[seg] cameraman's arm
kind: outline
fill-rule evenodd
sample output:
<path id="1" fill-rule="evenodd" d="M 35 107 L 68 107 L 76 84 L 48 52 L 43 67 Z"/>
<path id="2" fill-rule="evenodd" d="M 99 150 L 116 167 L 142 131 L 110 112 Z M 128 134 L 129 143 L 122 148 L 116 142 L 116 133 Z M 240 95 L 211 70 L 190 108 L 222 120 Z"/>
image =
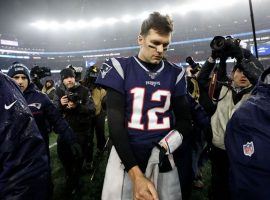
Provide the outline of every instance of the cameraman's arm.
<path id="1" fill-rule="evenodd" d="M 227 58 L 220 58 L 220 62 L 218 67 L 217 76 L 217 80 L 222 82 L 226 82 L 230 80 L 229 79 L 227 75 L 227 66 L 226 62 Z M 222 85 L 220 84 L 217 85 L 218 90 L 221 90 Z"/>
<path id="2" fill-rule="evenodd" d="M 57 87 L 56 92 L 53 99 L 53 103 L 60 112 L 63 112 L 66 107 L 67 103 L 67 102 L 63 105 L 61 101 L 62 98 L 63 100 L 63 96 L 67 96 L 63 94 L 65 93 L 63 92 L 58 88 Z"/>
<path id="3" fill-rule="evenodd" d="M 214 61 L 211 56 L 204 64 L 198 75 L 197 79 L 200 91 L 200 95 L 199 100 L 200 103 L 208 114 L 211 115 L 215 112 L 216 107 L 211 99 L 208 94 L 210 78 L 209 78 L 212 71 L 215 65 L 215 61 Z"/>
<path id="4" fill-rule="evenodd" d="M 215 65 L 216 64 L 214 59 L 211 57 L 209 57 L 203 65 L 198 75 L 197 80 L 199 85 L 204 88 L 208 91 L 209 83 L 209 78 L 212 71 Z"/>

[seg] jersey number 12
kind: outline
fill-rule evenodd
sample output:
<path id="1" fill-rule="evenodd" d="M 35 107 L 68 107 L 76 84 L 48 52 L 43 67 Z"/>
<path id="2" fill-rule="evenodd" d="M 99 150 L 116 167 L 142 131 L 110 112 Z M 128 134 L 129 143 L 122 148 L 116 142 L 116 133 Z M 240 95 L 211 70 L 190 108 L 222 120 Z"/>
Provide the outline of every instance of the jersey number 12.
<path id="1" fill-rule="evenodd" d="M 170 105 L 170 101 L 171 95 L 170 91 L 164 90 L 159 90 L 159 89 L 154 92 L 153 92 L 151 97 L 151 101 L 155 101 L 159 102 L 161 101 L 161 97 L 165 97 L 165 102 L 163 106 L 161 107 L 156 107 L 152 108 L 147 111 L 147 130 L 152 130 L 169 129 L 170 127 L 170 118 L 168 117 L 164 117 L 160 120 L 161 122 L 162 123 L 158 123 L 158 118 L 157 113 L 164 113 L 169 109 Z M 136 87 L 131 90 L 130 93 L 133 94 L 132 112 L 131 119 L 128 123 L 128 127 L 134 129 L 145 130 L 145 126 L 142 122 L 142 115 L 145 98 L 145 88 Z"/>

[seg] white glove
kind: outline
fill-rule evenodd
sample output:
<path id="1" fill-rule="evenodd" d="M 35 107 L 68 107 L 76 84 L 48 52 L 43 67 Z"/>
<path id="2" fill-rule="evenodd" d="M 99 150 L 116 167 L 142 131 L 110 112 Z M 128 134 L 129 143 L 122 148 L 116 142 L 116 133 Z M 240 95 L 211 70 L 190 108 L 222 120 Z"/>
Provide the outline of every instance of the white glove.
<path id="1" fill-rule="evenodd" d="M 167 151 L 166 154 L 170 154 L 174 152 L 182 143 L 183 137 L 181 133 L 180 133 L 176 130 L 171 130 L 159 143 L 159 145 L 163 146 Z"/>

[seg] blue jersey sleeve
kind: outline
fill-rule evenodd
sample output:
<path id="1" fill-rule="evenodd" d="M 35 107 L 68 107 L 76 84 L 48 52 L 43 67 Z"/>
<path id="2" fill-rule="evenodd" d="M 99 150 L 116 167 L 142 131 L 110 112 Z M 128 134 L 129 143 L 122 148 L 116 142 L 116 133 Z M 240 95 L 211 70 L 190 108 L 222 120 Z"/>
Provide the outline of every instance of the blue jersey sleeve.
<path id="1" fill-rule="evenodd" d="M 102 86 L 111 88 L 123 94 L 125 93 L 124 90 L 124 72 L 120 62 L 115 58 L 111 58 L 111 59 L 106 60 L 101 67 L 99 75 L 96 81 L 96 84 L 98 84 Z"/>
<path id="2" fill-rule="evenodd" d="M 175 90 L 174 90 L 175 92 L 173 96 L 182 96 L 187 94 L 186 78 L 185 77 L 185 70 L 182 66 L 179 71 L 178 69 L 178 71 L 175 86 Z"/>

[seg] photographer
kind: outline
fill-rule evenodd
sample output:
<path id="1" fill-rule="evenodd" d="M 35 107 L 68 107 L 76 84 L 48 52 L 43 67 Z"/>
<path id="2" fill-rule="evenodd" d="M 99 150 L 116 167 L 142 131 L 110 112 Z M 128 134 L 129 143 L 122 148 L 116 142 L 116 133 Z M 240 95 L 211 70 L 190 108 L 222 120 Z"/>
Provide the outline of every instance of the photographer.
<path id="1" fill-rule="evenodd" d="M 66 183 L 66 187 L 67 192 L 72 192 L 77 193 L 78 185 L 82 167 L 85 156 L 87 152 L 87 138 L 91 128 L 91 119 L 95 113 L 95 109 L 93 101 L 90 93 L 88 89 L 75 81 L 75 74 L 72 69 L 66 68 L 61 71 L 60 74 L 62 83 L 56 90 L 54 102 L 64 116 L 67 121 L 78 137 L 79 143 L 83 151 L 84 158 L 78 160 L 74 160 L 70 155 L 69 149 L 65 145 L 61 140 L 58 140 L 58 154 L 61 161 L 64 167 L 67 178 Z"/>
<path id="2" fill-rule="evenodd" d="M 200 89 L 200 103 L 211 116 L 211 125 L 213 137 L 212 140 L 211 160 L 212 166 L 212 190 L 211 199 L 217 200 L 226 200 L 230 199 L 228 182 L 229 178 L 228 172 L 229 170 L 229 166 L 227 154 L 225 149 L 224 140 L 226 126 L 234 111 L 245 101 L 249 98 L 250 93 L 254 86 L 251 83 L 255 84 L 263 68 L 259 61 L 247 50 L 243 49 L 239 46 L 240 40 L 231 38 L 231 37 L 224 38 L 220 36 L 215 36 L 210 45 L 212 49 L 212 53 L 202 68 L 198 77 L 198 81 Z M 232 71 L 230 77 L 227 76 L 226 71 L 226 62 L 229 57 L 236 58 L 237 62 Z M 218 66 L 216 66 L 216 60 L 219 59 L 220 61 Z M 212 72 L 212 78 L 209 84 L 209 77 Z"/>
<path id="3" fill-rule="evenodd" d="M 97 146 L 98 152 L 97 150 L 96 158 L 100 156 L 100 154 L 104 148 L 106 142 L 105 137 L 105 128 L 106 106 L 106 91 L 95 83 L 96 80 L 98 75 L 99 71 L 98 67 L 94 66 L 93 66 L 88 69 L 82 82 L 83 85 L 89 89 L 92 95 L 95 106 L 96 111 L 92 121 L 92 125 L 91 132 L 90 134 L 88 148 L 89 146 L 89 157 L 87 161 L 85 166 L 86 170 L 90 170 L 93 166 L 93 156 L 94 148 L 93 144 L 94 134 L 96 135 Z"/>
<path id="4" fill-rule="evenodd" d="M 186 62 L 190 65 L 186 69 L 187 90 L 188 92 L 187 98 L 189 102 L 192 116 L 192 123 L 193 127 L 192 131 L 193 135 L 191 142 L 192 152 L 192 158 L 193 180 L 193 187 L 196 189 L 201 189 L 204 187 L 202 169 L 204 164 L 208 158 L 208 152 L 211 141 L 211 137 L 210 118 L 203 108 L 199 103 L 200 92 L 197 80 L 197 76 L 202 66 L 198 63 L 195 63 L 192 57 L 186 57 Z"/>
<path id="5" fill-rule="evenodd" d="M 45 77 L 50 76 L 51 76 L 51 72 L 49 68 L 45 67 L 40 67 L 36 65 L 36 66 L 33 67 L 30 72 L 31 80 L 37 88 L 37 89 L 41 91 L 43 87 L 43 86 L 40 80 Z"/>

